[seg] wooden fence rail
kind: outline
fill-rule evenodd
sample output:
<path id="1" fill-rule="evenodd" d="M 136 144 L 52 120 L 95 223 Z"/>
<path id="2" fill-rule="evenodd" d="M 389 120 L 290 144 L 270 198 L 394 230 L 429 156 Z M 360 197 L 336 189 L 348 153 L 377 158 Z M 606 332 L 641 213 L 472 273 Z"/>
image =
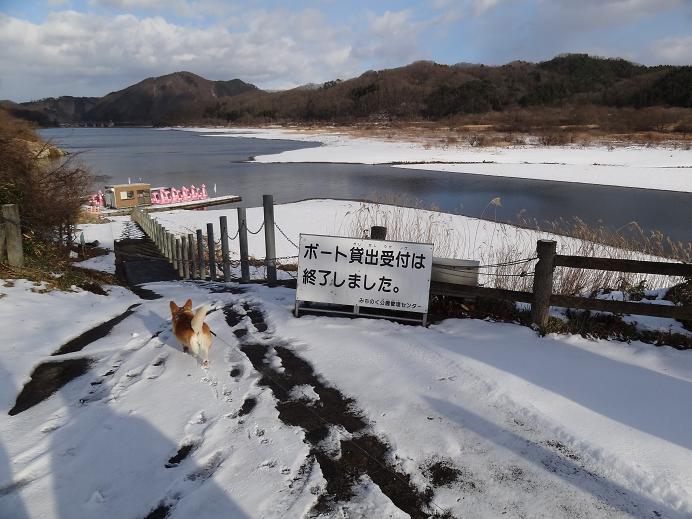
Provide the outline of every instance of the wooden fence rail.
<path id="1" fill-rule="evenodd" d="M 548 322 L 550 306 L 592 310 L 622 314 L 631 314 L 687 320 L 692 320 L 692 306 L 681 306 L 597 299 L 553 294 L 553 280 L 555 267 L 565 267 L 688 277 L 692 277 L 692 265 L 680 263 L 645 261 L 563 255 L 556 254 L 556 242 L 551 240 L 538 240 L 537 245 L 538 260 L 534 271 L 533 292 L 526 292 L 432 281 L 429 294 L 460 297 L 485 297 L 531 304 L 532 321 L 543 328 Z M 190 279 L 230 280 L 230 257 L 226 216 L 220 218 L 222 260 L 217 262 L 213 225 L 209 222 L 206 227 L 206 237 L 200 228 L 195 234 L 177 237 L 168 231 L 141 208 L 134 208 L 132 218 L 154 242 L 163 255 L 168 259 L 181 278 Z M 266 248 L 270 253 L 265 260 L 269 283 L 275 282 L 275 259 L 273 209 L 267 206 L 274 203 L 270 196 L 264 196 L 264 203 Z M 238 208 L 238 235 L 240 250 L 241 281 L 249 282 L 249 265 L 247 243 L 247 225 L 245 209 Z"/>
<path id="2" fill-rule="evenodd" d="M 217 260 L 213 223 L 207 223 L 205 231 L 197 228 L 196 233 L 177 236 L 166 229 L 159 223 L 142 207 L 134 207 L 130 216 L 152 241 L 182 279 L 207 279 L 215 281 L 231 281 L 231 261 L 230 252 L 227 216 L 221 216 L 219 221 L 221 253 L 221 262 Z M 267 267 L 267 276 L 270 284 L 276 282 L 276 267 L 273 210 L 273 196 L 264 194 L 263 200 L 265 220 L 263 226 L 265 230 L 265 244 L 268 255 L 264 262 Z M 240 258 L 238 262 L 241 272 L 240 282 L 249 282 L 250 278 L 246 210 L 238 207 L 238 232 L 233 238 L 239 239 Z"/>
<path id="3" fill-rule="evenodd" d="M 485 297 L 532 304 L 532 321 L 539 326 L 545 326 L 548 322 L 550 306 L 591 310 L 623 314 L 630 314 L 688 320 L 692 320 L 692 306 L 680 306 L 597 299 L 553 294 L 553 276 L 555 267 L 567 267 L 676 276 L 692 277 L 692 264 L 649 261 L 643 261 L 563 255 L 556 254 L 556 242 L 549 240 L 539 240 L 537 244 L 538 261 L 534 275 L 533 292 L 527 292 L 436 282 L 431 282 L 431 295 L 438 295 L 460 297 Z"/>

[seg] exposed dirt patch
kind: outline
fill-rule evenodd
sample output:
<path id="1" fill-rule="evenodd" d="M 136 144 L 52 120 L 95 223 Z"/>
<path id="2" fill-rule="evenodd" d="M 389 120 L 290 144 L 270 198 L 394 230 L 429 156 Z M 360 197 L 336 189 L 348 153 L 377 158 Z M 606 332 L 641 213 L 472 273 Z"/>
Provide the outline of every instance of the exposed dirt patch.
<path id="1" fill-rule="evenodd" d="M 76 352 L 81 350 L 89 344 L 106 336 L 110 333 L 115 326 L 131 315 L 140 304 L 133 304 L 125 312 L 88 330 L 77 337 L 72 339 L 60 347 L 57 351 L 52 354 L 53 356 Z"/>
<path id="2" fill-rule="evenodd" d="M 233 305 L 226 305 L 223 309 L 223 313 L 225 317 L 226 322 L 228 326 L 232 328 L 238 325 L 242 320 L 244 316 L 240 313 L 234 309 Z"/>
<path id="3" fill-rule="evenodd" d="M 436 461 L 431 461 L 427 466 L 423 467 L 423 473 L 435 487 L 446 486 L 450 486 L 459 480 L 462 475 L 462 471 L 449 461 L 445 460 L 438 460 Z"/>
<path id="4" fill-rule="evenodd" d="M 145 519 L 165 519 L 168 515 L 172 507 L 169 504 L 161 503 L 146 516 L 145 515 Z"/>
<path id="5" fill-rule="evenodd" d="M 247 397 L 244 401 L 237 415 L 240 417 L 250 414 L 257 404 L 257 400 L 253 397 Z"/>
<path id="6" fill-rule="evenodd" d="M 142 287 L 138 285 L 129 285 L 128 288 L 140 298 L 146 300 L 155 300 L 163 298 L 161 295 L 151 290 Z"/>
<path id="7" fill-rule="evenodd" d="M 187 458 L 192 451 L 194 449 L 195 445 L 191 443 L 182 445 L 174 456 L 169 459 L 165 466 L 167 468 L 171 468 L 176 466 L 182 461 Z"/>
<path id="8" fill-rule="evenodd" d="M 246 289 L 242 287 L 230 284 L 224 283 L 208 283 L 208 289 L 210 293 L 230 293 L 236 295 L 244 294 L 246 291 Z"/>
<path id="9" fill-rule="evenodd" d="M 305 440 L 310 446 L 311 454 L 317 461 L 327 482 L 326 492 L 319 497 L 314 512 L 319 513 L 333 511 L 338 503 L 349 502 L 365 474 L 390 498 L 395 505 L 415 519 L 434 516 L 431 506 L 432 489 L 421 492 L 410 480 L 410 476 L 393 465 L 391 461 L 391 448 L 385 441 L 367 432 L 368 423 L 356 406 L 354 401 L 328 385 L 315 373 L 311 365 L 281 343 L 271 344 L 247 341 L 241 344 L 241 349 L 261 376 L 258 384 L 270 388 L 277 401 L 276 407 L 283 423 L 303 428 L 305 432 Z M 309 399 L 293 399 L 291 394 L 296 386 L 311 385 L 320 398 L 316 401 Z M 336 454 L 324 441 L 334 429 L 348 431 L 349 435 L 339 440 L 340 455 Z M 246 304 L 245 308 L 258 331 L 266 331 L 266 325 L 261 311 Z M 283 371 L 279 371 L 271 366 L 270 359 L 275 355 L 280 358 Z M 229 326 L 234 320 L 230 311 Z"/>
<path id="10" fill-rule="evenodd" d="M 248 303 L 244 303 L 244 308 L 247 314 L 250 318 L 257 331 L 262 332 L 267 331 L 268 327 L 265 322 L 264 316 L 262 312 L 258 309 L 250 306 Z"/>
<path id="11" fill-rule="evenodd" d="M 31 379 L 23 388 L 18 396 L 15 404 L 8 414 L 13 416 L 26 410 L 45 400 L 68 383 L 88 371 L 92 361 L 87 358 L 82 358 L 51 362 L 47 362 L 37 366 L 31 375 Z"/>
<path id="12" fill-rule="evenodd" d="M 545 441 L 545 444 L 560 452 L 566 457 L 572 460 L 576 461 L 580 461 L 581 459 L 579 455 L 573 451 L 568 447 L 562 443 L 558 441 L 553 440 Z"/>

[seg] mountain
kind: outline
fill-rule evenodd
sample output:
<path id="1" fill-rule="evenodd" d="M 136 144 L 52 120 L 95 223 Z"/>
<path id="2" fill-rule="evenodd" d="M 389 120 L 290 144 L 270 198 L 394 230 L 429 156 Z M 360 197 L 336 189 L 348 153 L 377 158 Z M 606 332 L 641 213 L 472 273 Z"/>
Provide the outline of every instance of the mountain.
<path id="1" fill-rule="evenodd" d="M 228 81 L 211 81 L 190 72 L 177 72 L 165 76 L 149 78 L 119 91 L 112 92 L 101 98 L 82 98 L 67 96 L 23 103 L 16 106 L 34 113 L 40 113 L 60 123 L 112 123 L 120 125 L 129 125 L 174 124 L 203 118 L 205 110 L 222 99 L 257 90 L 255 86 L 236 79 Z"/>
<path id="2" fill-rule="evenodd" d="M 246 92 L 257 90 L 255 86 L 237 79 L 229 81 L 211 81 L 189 72 L 177 72 L 168 75 L 146 79 L 134 85 L 119 91 L 110 93 L 101 99 L 86 115 L 88 119 L 96 121 L 111 121 L 117 124 L 172 124 L 201 119 L 206 109 L 221 99 L 234 96 Z"/>
<path id="3" fill-rule="evenodd" d="M 610 114 L 613 108 L 673 107 L 692 108 L 692 66 L 643 66 L 620 59 L 601 58 L 580 54 L 567 54 L 539 63 L 516 61 L 501 66 L 461 63 L 449 66 L 427 61 L 418 61 L 403 67 L 376 71 L 370 70 L 355 78 L 308 85 L 284 91 L 268 92 L 237 79 L 229 81 L 211 81 L 189 72 L 180 72 L 148 79 L 100 98 L 51 98 L 13 106 L 15 111 L 29 110 L 24 116 L 63 123 L 145 125 L 240 122 L 244 123 L 302 121 L 351 122 L 361 120 L 406 119 L 438 119 L 467 114 L 496 114 L 556 110 L 571 114 L 569 121 L 557 124 L 587 124 L 584 107 L 591 106 L 600 114 L 599 122 L 617 119 Z"/>

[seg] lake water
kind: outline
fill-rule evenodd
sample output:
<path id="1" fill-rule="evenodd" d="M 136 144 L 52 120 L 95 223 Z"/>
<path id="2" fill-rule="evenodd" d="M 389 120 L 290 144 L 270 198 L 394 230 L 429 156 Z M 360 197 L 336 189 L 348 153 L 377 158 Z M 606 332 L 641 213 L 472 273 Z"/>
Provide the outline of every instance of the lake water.
<path id="1" fill-rule="evenodd" d="M 260 206 L 262 194 L 273 194 L 277 203 L 297 201 L 310 198 L 366 199 L 387 198 L 418 200 L 427 205 L 436 204 L 441 210 L 475 216 L 485 213 L 486 218 L 513 222 L 520 211 L 528 218 L 541 222 L 563 218 L 578 217 L 590 223 L 601 222 L 616 229 L 635 220 L 645 229 L 659 229 L 675 240 L 692 241 L 692 194 L 672 192 L 453 173 L 394 168 L 387 166 L 332 164 L 264 164 L 247 162 L 249 157 L 314 146 L 317 144 L 283 140 L 267 140 L 247 138 L 213 138 L 190 132 L 157 130 L 148 128 L 58 128 L 40 130 L 41 135 L 73 153 L 80 152 L 79 158 L 105 179 L 100 184 L 143 180 L 155 186 L 207 183 L 209 192 L 215 183 L 219 194 L 241 195 L 245 207 Z M 487 208 L 489 201 L 500 196 L 502 206 Z"/>

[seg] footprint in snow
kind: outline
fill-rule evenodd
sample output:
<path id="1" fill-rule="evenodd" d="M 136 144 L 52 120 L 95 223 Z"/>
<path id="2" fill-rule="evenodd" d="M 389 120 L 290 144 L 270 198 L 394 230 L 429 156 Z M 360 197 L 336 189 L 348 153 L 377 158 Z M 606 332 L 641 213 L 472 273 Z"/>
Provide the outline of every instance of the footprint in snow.
<path id="1" fill-rule="evenodd" d="M 146 368 L 143 373 L 143 376 L 148 379 L 155 379 L 159 377 L 165 370 L 165 366 L 168 355 L 168 353 L 166 352 L 157 356 L 153 363 Z"/>

